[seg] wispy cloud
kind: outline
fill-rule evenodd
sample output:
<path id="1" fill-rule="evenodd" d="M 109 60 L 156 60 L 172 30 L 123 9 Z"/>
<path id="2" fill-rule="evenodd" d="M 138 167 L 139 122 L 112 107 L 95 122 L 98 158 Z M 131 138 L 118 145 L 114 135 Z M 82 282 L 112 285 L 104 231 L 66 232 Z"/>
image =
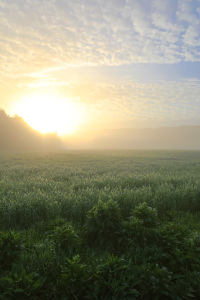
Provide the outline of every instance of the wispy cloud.
<path id="1" fill-rule="evenodd" d="M 200 2 L 196 0 L 167 0 L 163 1 L 155 0 L 129 0 L 123 1 L 119 0 L 111 1 L 98 0 L 78 1 L 53 0 L 45 1 L 14 0 L 6 1 L 0 0 L 0 27 L 1 31 L 0 44 L 0 60 L 2 73 L 7 75 L 37 72 L 46 69 L 55 68 L 63 64 L 68 65 L 118 65 L 139 62 L 162 63 L 172 63 L 182 61 L 200 61 Z"/>
<path id="2" fill-rule="evenodd" d="M 117 82 L 85 83 L 73 83 L 69 86 L 63 86 L 62 88 L 69 97 L 73 95 L 75 97 L 79 99 L 80 103 L 86 107 L 88 111 L 89 123 L 98 123 L 100 127 L 105 126 L 110 123 L 113 124 L 125 127 L 129 126 L 136 127 L 150 127 L 172 125 L 179 125 L 184 124 L 193 125 L 199 123 L 200 107 L 200 82 L 197 80 L 184 80 L 177 82 L 169 81 L 142 82 L 129 80 L 131 81 Z"/>
<path id="3" fill-rule="evenodd" d="M 200 0 L 194 0 L 108 0 L 33 0 L 12 0 L 6 1 L 0 0 L 0 86 L 11 85 L 17 89 L 29 89 L 56 88 L 68 97 L 79 99 L 81 103 L 87 107 L 91 122 L 103 119 L 125 125 L 131 124 L 135 126 L 155 126 L 161 124 L 194 124 L 199 122 L 200 110 L 200 88 L 199 75 L 190 71 L 189 80 L 179 80 L 173 81 L 173 70 L 164 68 L 162 79 L 166 76 L 168 81 L 160 81 L 160 73 L 155 65 L 161 64 L 168 65 L 180 62 L 200 62 Z M 107 78 L 103 78 L 102 68 L 107 68 Z M 152 82 L 148 79 L 158 79 Z"/>

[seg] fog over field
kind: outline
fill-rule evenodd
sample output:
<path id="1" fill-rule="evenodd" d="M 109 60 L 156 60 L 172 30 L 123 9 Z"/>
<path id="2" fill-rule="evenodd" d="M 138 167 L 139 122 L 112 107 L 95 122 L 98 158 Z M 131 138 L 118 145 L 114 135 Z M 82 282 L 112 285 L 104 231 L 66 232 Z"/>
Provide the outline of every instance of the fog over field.
<path id="1" fill-rule="evenodd" d="M 200 150 L 200 126 L 187 126 L 171 127 L 149 128 L 135 128 L 113 129 L 94 131 L 85 131 L 63 137 L 58 137 L 56 133 L 48 134 L 42 134 L 37 131 L 32 129 L 22 118 L 17 116 L 13 117 L 9 117 L 4 111 L 0 111 L 0 149 L 9 150 L 49 150 L 78 149 L 155 149 Z"/>
<path id="2" fill-rule="evenodd" d="M 178 127 L 171 127 L 149 128 L 137 128 L 117 129 L 97 131 L 84 132 L 74 135 L 70 137 L 66 137 L 65 141 L 67 148 L 74 149 L 161 149 L 200 150 L 200 126 L 180 126 Z"/>

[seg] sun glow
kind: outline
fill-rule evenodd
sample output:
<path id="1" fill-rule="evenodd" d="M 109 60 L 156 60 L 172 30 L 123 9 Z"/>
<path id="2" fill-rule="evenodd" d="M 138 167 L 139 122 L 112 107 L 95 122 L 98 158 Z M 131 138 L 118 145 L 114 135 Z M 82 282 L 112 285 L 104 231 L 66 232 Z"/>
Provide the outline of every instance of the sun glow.
<path id="1" fill-rule="evenodd" d="M 20 116 L 33 128 L 43 133 L 48 133 L 57 132 L 58 135 L 72 134 L 76 131 L 83 121 L 84 115 L 81 109 L 81 105 L 72 100 L 59 97 L 52 95 L 44 94 L 46 95 L 40 94 L 42 95 L 34 95 L 26 97 L 19 103 L 15 110 L 16 114 Z"/>

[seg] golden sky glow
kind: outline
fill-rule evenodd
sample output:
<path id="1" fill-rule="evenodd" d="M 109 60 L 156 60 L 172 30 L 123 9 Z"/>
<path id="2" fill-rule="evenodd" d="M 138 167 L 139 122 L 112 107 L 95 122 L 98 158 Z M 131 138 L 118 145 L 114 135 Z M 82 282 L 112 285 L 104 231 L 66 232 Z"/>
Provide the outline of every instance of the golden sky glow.
<path id="1" fill-rule="evenodd" d="M 25 0 L 0 0 L 0 108 L 4 109 L 9 115 L 19 114 L 33 127 L 42 132 L 52 132 L 57 131 L 59 135 L 68 134 L 86 129 L 175 126 L 180 125 L 200 125 L 200 0 L 148 0 L 76 0 L 48 0 L 37 0 L 33 1 Z"/>
<path id="2" fill-rule="evenodd" d="M 48 133 L 55 132 L 59 135 L 71 134 L 75 132 L 84 121 L 86 115 L 80 105 L 74 101 L 69 99 L 62 98 L 58 95 L 44 94 L 35 94 L 27 96 L 21 98 L 19 102 L 15 105 L 14 110 L 16 114 L 20 116 L 33 128 L 37 130 L 42 133 Z"/>

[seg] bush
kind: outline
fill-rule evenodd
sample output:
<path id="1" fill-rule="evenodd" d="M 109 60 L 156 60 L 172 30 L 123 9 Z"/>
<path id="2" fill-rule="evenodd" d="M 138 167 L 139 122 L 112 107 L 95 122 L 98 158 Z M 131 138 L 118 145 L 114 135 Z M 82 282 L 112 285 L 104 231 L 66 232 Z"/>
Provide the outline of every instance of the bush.
<path id="1" fill-rule="evenodd" d="M 133 222 L 133 220 L 128 221 L 130 222 L 125 222 L 125 229 L 124 229 L 126 236 L 127 245 L 129 248 L 142 248 L 142 252 L 147 247 L 151 246 L 155 244 L 156 237 L 156 233 L 155 229 L 150 228 L 146 228 L 141 225 L 140 220 L 139 220 L 135 218 Z"/>
<path id="2" fill-rule="evenodd" d="M 122 299 L 126 300 L 131 299 L 138 299 L 139 293 L 135 288 L 135 284 L 133 280 L 133 271 L 130 266 L 122 257 L 120 258 L 116 256 L 112 255 L 108 255 L 105 262 L 99 261 L 99 262 L 96 268 L 95 273 L 93 276 L 94 280 L 92 285 L 90 287 L 90 294 L 86 296 L 87 299 L 94 300 L 96 299 L 101 300 L 115 300 Z"/>
<path id="3" fill-rule="evenodd" d="M 41 233 L 41 231 L 46 233 L 47 235 L 50 231 L 51 233 L 56 227 L 60 227 L 66 224 L 66 220 L 62 218 L 59 217 L 55 219 L 48 222 L 42 222 L 38 224 L 37 225 L 38 228 L 37 228 Z"/>
<path id="4" fill-rule="evenodd" d="M 19 254 L 23 246 L 23 240 L 20 234 L 12 231 L 8 231 L 10 232 L 0 232 L 0 268 L 3 270 L 8 270 L 10 269 L 13 262 L 15 261 Z"/>
<path id="5" fill-rule="evenodd" d="M 144 202 L 136 207 L 132 212 L 132 214 L 128 221 L 124 222 L 124 236 L 126 236 L 126 240 L 127 246 L 131 246 L 136 244 L 145 246 L 154 243 L 155 237 L 155 227 L 156 229 L 159 223 L 156 209 L 152 209 L 151 207 L 147 206 L 146 202 Z"/>
<path id="6" fill-rule="evenodd" d="M 156 265 L 152 264 L 150 264 L 141 267 L 138 273 L 138 279 L 140 283 L 140 291 L 142 295 L 141 299 L 164 299 L 162 300 L 173 299 L 175 300 L 180 299 L 185 299 L 194 298 L 193 290 L 182 277 L 182 276 L 174 274 L 168 271 L 166 267 L 160 267 L 157 263 Z"/>
<path id="7" fill-rule="evenodd" d="M 5 299 L 9 300 L 16 299 L 14 300 L 33 299 L 39 299 L 35 297 L 38 291 L 42 286 L 44 281 L 44 278 L 39 277 L 39 275 L 35 273 L 28 273 L 24 270 L 22 270 L 22 272 L 17 274 L 9 273 L 8 276 L 2 277 L 0 280 L 0 286 L 1 294 L 0 299 Z"/>
<path id="8" fill-rule="evenodd" d="M 131 218 L 136 218 L 140 220 L 145 228 L 152 228 L 156 227 L 159 223 L 158 222 L 158 216 L 157 211 L 156 209 L 146 205 L 148 204 L 145 202 L 136 207 L 133 211 L 133 217 Z"/>
<path id="9" fill-rule="evenodd" d="M 59 250 L 67 251 L 68 256 L 71 257 L 75 254 L 75 252 L 79 250 L 81 242 L 72 225 L 67 223 L 65 225 L 61 226 L 56 226 L 55 229 L 53 229 L 49 235 L 50 238 L 54 241 L 56 248 L 61 249 Z"/>
<path id="10" fill-rule="evenodd" d="M 95 245 L 104 248 L 108 248 L 112 247 L 117 243 L 117 239 L 120 237 L 120 233 L 122 229 L 122 223 L 120 210 L 118 205 L 114 202 L 110 200 L 104 204 L 101 200 L 87 213 L 87 219 L 85 227 L 89 245 Z"/>
<path id="11" fill-rule="evenodd" d="M 189 229 L 185 226 L 180 224 L 177 224 L 173 222 L 170 222 L 156 229 L 157 241 L 157 245 L 162 247 L 166 250 L 168 251 L 173 248 L 179 248 L 183 249 L 184 247 L 188 247 L 188 237 L 189 237 L 191 233 Z"/>
<path id="12" fill-rule="evenodd" d="M 66 259 L 66 262 L 62 269 L 62 273 L 56 287 L 57 291 L 58 297 L 61 296 L 65 295 L 65 298 L 61 298 L 64 299 L 76 299 L 76 300 L 80 299 L 82 300 L 87 286 L 88 279 L 89 279 L 87 275 L 87 269 L 86 265 L 82 264 L 80 261 L 80 257 L 81 256 L 77 255 L 70 259 Z"/>

